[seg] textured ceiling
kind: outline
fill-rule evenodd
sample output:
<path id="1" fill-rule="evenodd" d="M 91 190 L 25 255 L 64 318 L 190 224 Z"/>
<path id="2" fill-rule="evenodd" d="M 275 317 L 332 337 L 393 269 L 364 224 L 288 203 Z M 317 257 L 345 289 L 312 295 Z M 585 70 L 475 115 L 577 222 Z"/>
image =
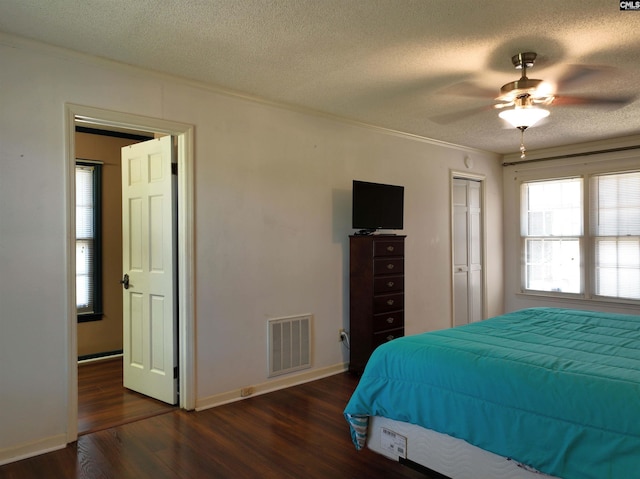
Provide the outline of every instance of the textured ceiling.
<path id="1" fill-rule="evenodd" d="M 511 65 L 511 56 L 523 51 L 538 52 L 538 60 L 527 76 L 553 82 L 567 75 L 572 65 L 593 66 L 594 73 L 572 83 L 570 90 L 557 92 L 561 95 L 602 96 L 636 96 L 640 82 L 640 11 L 620 11 L 620 1 L 612 0 L 256 0 L 4 0 L 0 1 L 0 31 L 105 58 L 203 82 L 236 92 L 335 115 L 348 119 L 447 142 L 502 153 L 518 151 L 519 131 L 507 127 L 488 106 L 494 103 L 492 96 L 471 95 L 488 90 L 497 96 L 500 86 L 521 76 Z M 534 149 L 637 134 L 640 130 L 640 99 L 617 107 L 552 105 L 550 118 L 525 133 L 527 148 Z"/>

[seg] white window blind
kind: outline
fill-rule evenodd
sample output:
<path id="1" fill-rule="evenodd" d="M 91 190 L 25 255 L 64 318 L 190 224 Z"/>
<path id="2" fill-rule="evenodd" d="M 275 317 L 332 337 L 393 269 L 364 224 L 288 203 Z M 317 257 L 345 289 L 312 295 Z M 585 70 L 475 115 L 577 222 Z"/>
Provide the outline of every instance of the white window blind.
<path id="1" fill-rule="evenodd" d="M 95 202 L 94 181 L 95 167 L 86 165 L 76 165 L 76 298 L 78 313 L 89 313 L 94 312 L 95 286 L 94 282 L 95 230 Z"/>
<path id="2" fill-rule="evenodd" d="M 594 295 L 630 299 L 640 299 L 640 171 L 592 176 L 590 183 L 590 222 L 594 248 Z"/>

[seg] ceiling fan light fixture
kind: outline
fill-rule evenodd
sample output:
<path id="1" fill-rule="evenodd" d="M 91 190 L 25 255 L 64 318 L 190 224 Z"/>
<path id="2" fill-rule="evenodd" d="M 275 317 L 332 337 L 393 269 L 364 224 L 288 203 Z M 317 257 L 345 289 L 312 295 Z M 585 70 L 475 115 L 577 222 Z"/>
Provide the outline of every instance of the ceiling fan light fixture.
<path id="1" fill-rule="evenodd" d="M 517 106 L 512 109 L 504 110 L 499 113 L 499 117 L 510 123 L 514 127 L 520 129 L 525 129 L 532 126 L 550 114 L 548 110 L 532 106 Z"/>

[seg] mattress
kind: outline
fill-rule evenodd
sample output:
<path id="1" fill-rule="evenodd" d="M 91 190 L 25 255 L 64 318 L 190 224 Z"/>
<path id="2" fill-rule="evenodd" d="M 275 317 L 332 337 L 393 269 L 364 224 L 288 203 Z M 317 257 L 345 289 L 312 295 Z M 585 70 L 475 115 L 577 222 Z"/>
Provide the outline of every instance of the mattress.
<path id="1" fill-rule="evenodd" d="M 396 461 L 404 459 L 449 477 L 457 479 L 558 479 L 529 468 L 511 459 L 502 457 L 469 444 L 462 440 L 415 425 L 377 416 L 373 416 L 369 424 L 369 433 L 367 439 L 367 447 L 373 451 Z"/>
<path id="2" fill-rule="evenodd" d="M 369 417 L 378 416 L 417 425 L 457 438 L 502 457 L 508 457 L 550 475 L 570 479 L 594 479 L 634 477 L 640 469 L 640 317 L 635 316 L 549 308 L 534 308 L 507 314 L 469 325 L 396 339 L 375 350 L 344 412 L 351 427 L 352 437 L 357 448 L 364 447 Z"/>

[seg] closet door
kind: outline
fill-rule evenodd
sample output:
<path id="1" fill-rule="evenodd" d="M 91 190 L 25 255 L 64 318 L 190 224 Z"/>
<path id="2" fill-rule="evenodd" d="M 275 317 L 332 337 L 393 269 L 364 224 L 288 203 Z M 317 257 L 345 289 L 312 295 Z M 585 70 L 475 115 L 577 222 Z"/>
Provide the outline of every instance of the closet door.
<path id="1" fill-rule="evenodd" d="M 454 178 L 452 185 L 453 235 L 453 262 L 454 326 L 465 324 L 483 319 L 483 284 L 482 261 L 483 242 L 482 225 L 482 182 L 473 180 L 460 178 Z"/>

